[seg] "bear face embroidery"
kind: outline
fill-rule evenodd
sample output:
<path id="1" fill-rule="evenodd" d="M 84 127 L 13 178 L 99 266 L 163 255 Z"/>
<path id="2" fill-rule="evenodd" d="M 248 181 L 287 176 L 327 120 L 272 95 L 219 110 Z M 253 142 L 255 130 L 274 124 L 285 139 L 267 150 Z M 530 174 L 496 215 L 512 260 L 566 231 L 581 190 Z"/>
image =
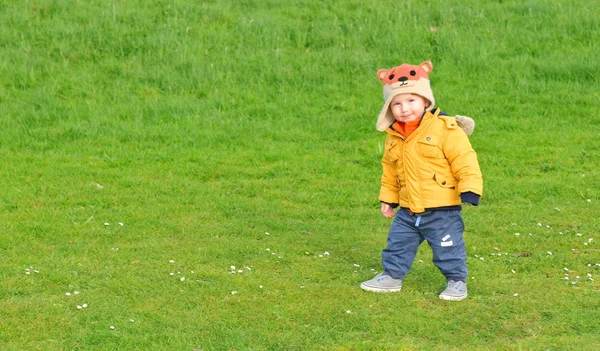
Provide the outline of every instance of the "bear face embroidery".
<path id="1" fill-rule="evenodd" d="M 422 78 L 429 80 L 428 75 L 432 70 L 433 67 L 431 61 L 426 61 L 417 66 L 413 65 L 405 64 L 395 67 L 389 70 L 384 69 L 380 69 L 377 74 L 383 85 L 387 85 L 393 88 L 415 85 Z"/>

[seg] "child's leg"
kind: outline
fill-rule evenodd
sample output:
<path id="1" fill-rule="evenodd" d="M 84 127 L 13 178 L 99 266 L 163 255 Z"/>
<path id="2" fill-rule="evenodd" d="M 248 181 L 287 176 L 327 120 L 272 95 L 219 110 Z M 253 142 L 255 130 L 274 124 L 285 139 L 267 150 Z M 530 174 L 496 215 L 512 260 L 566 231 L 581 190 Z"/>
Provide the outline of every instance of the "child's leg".
<path id="1" fill-rule="evenodd" d="M 447 279 L 466 282 L 468 272 L 466 262 L 466 251 L 463 239 L 464 223 L 460 211 L 435 211 L 429 216 L 424 216 L 420 226 L 423 235 L 432 249 L 433 255 L 433 262 Z"/>
<path id="2" fill-rule="evenodd" d="M 387 246 L 382 252 L 382 264 L 385 273 L 396 279 L 403 279 L 409 271 L 412 265 L 419 246 L 424 240 L 415 224 L 417 220 L 417 216 L 409 214 L 406 210 L 401 209 L 397 212 L 389 231 L 387 242 Z"/>

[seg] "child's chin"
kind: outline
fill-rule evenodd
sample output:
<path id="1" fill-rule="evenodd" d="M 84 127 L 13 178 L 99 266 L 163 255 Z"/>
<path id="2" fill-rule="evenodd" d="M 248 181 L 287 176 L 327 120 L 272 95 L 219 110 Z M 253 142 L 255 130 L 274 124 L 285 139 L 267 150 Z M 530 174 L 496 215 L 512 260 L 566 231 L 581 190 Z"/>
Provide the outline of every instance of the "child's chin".
<path id="1" fill-rule="evenodd" d="M 407 118 L 396 118 L 396 122 L 397 121 L 401 123 L 407 123 L 415 120 L 418 118 L 409 117 L 405 117 Z"/>

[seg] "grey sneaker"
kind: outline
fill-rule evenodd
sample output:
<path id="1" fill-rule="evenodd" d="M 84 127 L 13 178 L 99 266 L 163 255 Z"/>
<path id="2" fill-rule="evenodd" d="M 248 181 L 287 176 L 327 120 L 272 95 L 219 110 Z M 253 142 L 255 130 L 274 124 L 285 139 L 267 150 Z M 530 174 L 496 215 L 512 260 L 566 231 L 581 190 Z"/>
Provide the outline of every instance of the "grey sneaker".
<path id="1" fill-rule="evenodd" d="M 388 275 L 383 273 L 380 273 L 372 279 L 361 283 L 360 287 L 364 290 L 376 292 L 397 292 L 401 290 L 402 286 L 402 279 L 395 279 Z"/>
<path id="2" fill-rule="evenodd" d="M 468 296 L 467 289 L 467 283 L 460 281 L 448 280 L 447 284 L 446 289 L 439 294 L 439 298 L 444 300 L 459 301 L 464 299 Z"/>

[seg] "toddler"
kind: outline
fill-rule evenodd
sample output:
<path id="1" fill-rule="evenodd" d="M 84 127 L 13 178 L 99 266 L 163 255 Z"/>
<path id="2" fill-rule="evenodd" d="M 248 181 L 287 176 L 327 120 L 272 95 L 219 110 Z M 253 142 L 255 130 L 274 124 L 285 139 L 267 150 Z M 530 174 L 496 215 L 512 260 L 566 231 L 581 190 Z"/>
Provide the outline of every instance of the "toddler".
<path id="1" fill-rule="evenodd" d="M 387 70 L 379 70 L 378 77 L 382 81 L 385 102 L 376 124 L 378 130 L 386 133 L 384 153 L 382 161 L 383 171 L 379 198 L 383 215 L 394 219 L 389 230 L 386 247 L 382 252 L 383 273 L 361 284 L 361 289 L 378 292 L 396 292 L 401 290 L 403 280 L 411 267 L 420 244 L 426 240 L 433 252 L 433 262 L 447 279 L 446 287 L 438 296 L 445 300 L 464 300 L 467 296 L 467 273 L 465 244 L 463 240 L 464 224 L 461 214 L 461 203 L 477 205 L 483 189 L 482 177 L 476 155 L 466 134 L 472 131 L 471 120 L 467 117 L 449 117 L 436 108 L 428 74 L 432 71 L 432 63 L 428 61 L 417 66 L 406 64 Z M 394 214 L 396 206 L 399 210 Z"/>

